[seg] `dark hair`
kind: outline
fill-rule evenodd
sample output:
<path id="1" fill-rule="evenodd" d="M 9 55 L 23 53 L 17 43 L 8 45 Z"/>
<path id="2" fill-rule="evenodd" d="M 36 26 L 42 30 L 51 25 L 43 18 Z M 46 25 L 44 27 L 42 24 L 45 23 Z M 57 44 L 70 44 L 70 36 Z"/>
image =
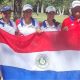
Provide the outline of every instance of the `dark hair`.
<path id="1" fill-rule="evenodd" d="M 60 23 L 54 19 L 53 20 L 53 21 L 56 27 L 57 26 L 60 24 Z"/>

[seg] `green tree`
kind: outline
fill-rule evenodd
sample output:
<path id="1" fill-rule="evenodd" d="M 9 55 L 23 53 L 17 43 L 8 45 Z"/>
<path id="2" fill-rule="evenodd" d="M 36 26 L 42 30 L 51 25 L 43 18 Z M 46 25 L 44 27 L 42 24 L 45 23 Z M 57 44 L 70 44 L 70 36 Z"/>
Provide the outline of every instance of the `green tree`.
<path id="1" fill-rule="evenodd" d="M 44 9 L 45 7 L 53 4 L 55 0 L 41 0 L 41 13 L 45 12 L 44 11 Z"/>
<path id="2" fill-rule="evenodd" d="M 3 1 L 5 0 L 0 0 L 0 5 Z"/>
<path id="3" fill-rule="evenodd" d="M 22 0 L 14 0 L 14 20 L 21 17 L 22 5 Z"/>
<path id="4" fill-rule="evenodd" d="M 55 5 L 58 10 L 58 13 L 61 15 L 63 15 L 66 10 L 68 12 L 69 7 L 70 9 L 70 5 L 73 0 L 55 0 L 54 4 L 53 2 L 54 7 Z"/>

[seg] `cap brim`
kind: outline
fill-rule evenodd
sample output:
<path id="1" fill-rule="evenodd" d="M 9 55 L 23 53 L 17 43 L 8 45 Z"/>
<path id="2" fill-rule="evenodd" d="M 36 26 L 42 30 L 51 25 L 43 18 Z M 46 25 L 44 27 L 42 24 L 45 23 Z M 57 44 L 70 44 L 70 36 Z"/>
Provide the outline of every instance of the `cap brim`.
<path id="1" fill-rule="evenodd" d="M 13 10 L 7 10 L 3 11 L 0 12 L 3 12 L 9 11 L 13 12 Z"/>
<path id="2" fill-rule="evenodd" d="M 31 8 L 26 8 L 21 11 L 32 10 L 34 9 Z"/>

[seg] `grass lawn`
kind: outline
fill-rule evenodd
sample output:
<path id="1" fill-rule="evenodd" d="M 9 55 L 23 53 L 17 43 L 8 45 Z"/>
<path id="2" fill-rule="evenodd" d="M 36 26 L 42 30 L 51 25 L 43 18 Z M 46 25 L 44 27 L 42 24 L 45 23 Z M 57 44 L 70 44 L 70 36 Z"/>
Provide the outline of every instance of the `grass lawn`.
<path id="1" fill-rule="evenodd" d="M 38 15 L 35 13 L 33 13 L 33 17 L 37 19 L 38 21 L 42 21 L 46 20 L 46 14 L 44 12 L 43 14 L 39 13 Z M 55 19 L 61 23 L 62 23 L 62 21 L 68 16 L 66 15 L 59 15 L 61 16 L 57 15 L 56 14 Z M 0 13 L 0 17 L 1 19 L 1 15 Z M 12 17 L 11 16 L 11 18 L 12 18 Z"/>
<path id="2" fill-rule="evenodd" d="M 39 13 L 38 15 L 35 13 L 33 13 L 33 17 L 37 19 L 38 21 L 42 21 L 46 19 L 46 14 L 44 12 L 43 14 Z M 61 23 L 62 23 L 63 20 L 67 17 L 69 16 L 66 15 L 57 15 L 56 14 L 55 19 Z"/>

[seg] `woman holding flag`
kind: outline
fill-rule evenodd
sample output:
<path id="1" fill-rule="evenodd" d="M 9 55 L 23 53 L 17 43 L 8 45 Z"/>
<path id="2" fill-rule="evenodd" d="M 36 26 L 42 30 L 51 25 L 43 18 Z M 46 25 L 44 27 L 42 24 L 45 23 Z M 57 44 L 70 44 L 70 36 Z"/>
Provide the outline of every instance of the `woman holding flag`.
<path id="1" fill-rule="evenodd" d="M 47 20 L 44 20 L 41 24 L 41 29 L 44 31 L 60 31 L 60 27 L 61 29 L 60 24 L 61 23 L 57 22 L 54 18 L 56 13 L 56 11 L 55 7 L 51 6 L 48 6 L 46 9 Z"/>
<path id="2" fill-rule="evenodd" d="M 24 5 L 22 10 L 23 14 L 23 17 L 22 18 L 17 20 L 16 22 L 18 30 L 19 30 L 19 34 L 24 35 L 26 35 L 36 32 L 37 28 L 38 30 L 39 25 L 38 21 L 36 19 L 32 18 L 32 14 L 33 8 L 30 4 L 25 4 L 27 5 Z"/>
<path id="3" fill-rule="evenodd" d="M 0 13 L 1 11 L 2 17 L 0 20 L 0 28 L 11 34 L 15 34 L 16 30 L 16 26 L 13 20 L 10 19 L 12 11 L 13 11 L 12 8 L 13 7 L 8 6 L 4 6 L 3 8 L 2 6 Z"/>

